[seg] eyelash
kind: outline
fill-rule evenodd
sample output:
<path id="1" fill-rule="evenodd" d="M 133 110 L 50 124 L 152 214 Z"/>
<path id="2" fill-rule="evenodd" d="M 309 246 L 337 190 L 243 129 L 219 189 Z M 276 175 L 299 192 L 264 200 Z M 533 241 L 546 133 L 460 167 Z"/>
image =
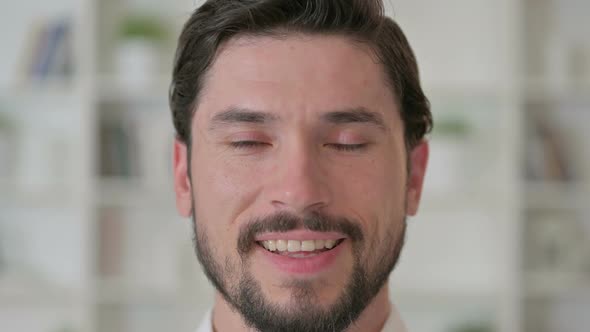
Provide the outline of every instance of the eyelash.
<path id="1" fill-rule="evenodd" d="M 338 151 L 351 152 L 358 151 L 362 151 L 368 147 L 368 143 L 352 144 L 344 144 L 333 143 L 329 144 L 324 145 L 334 149 Z M 231 147 L 238 149 L 249 149 L 262 147 L 270 144 L 256 141 L 236 141 L 230 143 Z"/>
<path id="2" fill-rule="evenodd" d="M 231 147 L 238 149 L 248 149 L 260 147 L 261 147 L 268 144 L 266 143 L 265 143 L 257 141 L 236 141 L 230 143 Z"/>
<path id="3" fill-rule="evenodd" d="M 349 152 L 361 151 L 367 148 L 368 144 L 367 143 L 355 144 L 342 144 L 335 143 L 331 144 L 326 144 L 326 145 L 335 149 L 335 150 Z"/>

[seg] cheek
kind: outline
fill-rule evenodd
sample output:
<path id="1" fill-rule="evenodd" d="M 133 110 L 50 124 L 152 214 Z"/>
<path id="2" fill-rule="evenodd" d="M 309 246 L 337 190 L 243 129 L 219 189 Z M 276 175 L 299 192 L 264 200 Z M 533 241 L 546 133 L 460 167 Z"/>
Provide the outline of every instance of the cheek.
<path id="1" fill-rule="evenodd" d="M 197 203 L 197 211 L 208 214 L 207 220 L 212 219 L 216 220 L 207 222 L 216 224 L 213 226 L 217 229 L 223 228 L 223 232 L 231 231 L 231 225 L 235 222 L 239 215 L 251 201 L 255 195 L 257 188 L 257 176 L 253 175 L 251 166 L 239 161 L 220 158 L 212 158 L 207 162 L 203 161 L 194 167 L 195 174 L 194 178 L 195 192 Z"/>
<path id="2" fill-rule="evenodd" d="M 335 192 L 340 193 L 340 207 L 359 220 L 365 232 L 366 239 L 369 251 L 377 248 L 373 247 L 383 241 L 387 233 L 397 233 L 398 224 L 405 215 L 405 191 L 406 173 L 404 161 L 398 163 L 394 160 L 374 159 L 363 165 L 352 165 L 347 169 L 342 169 L 339 173 L 343 174 L 341 179 L 334 182 L 342 185 Z"/>
<path id="3" fill-rule="evenodd" d="M 193 179 L 195 198 L 195 209 L 197 229 L 202 230 L 208 238 L 208 245 L 212 248 L 214 258 L 218 264 L 226 264 L 223 262 L 233 262 L 229 265 L 233 267 L 236 263 L 236 240 L 238 236 L 238 229 L 232 226 L 237 217 L 240 201 L 243 197 L 244 184 L 240 183 L 236 178 L 236 174 L 228 171 L 227 167 L 222 167 L 217 164 L 207 163 L 202 163 L 194 168 Z"/>
<path id="4" fill-rule="evenodd" d="M 344 186 L 337 191 L 343 195 L 343 200 L 349 203 L 357 203 L 359 207 L 363 207 L 373 212 L 373 214 L 381 215 L 380 211 L 388 210 L 388 207 L 400 205 L 404 203 L 405 193 L 406 172 L 402 162 L 380 159 L 375 158 L 360 165 L 353 164 L 342 167 L 333 173 L 340 174 L 338 179 L 333 182 Z"/>

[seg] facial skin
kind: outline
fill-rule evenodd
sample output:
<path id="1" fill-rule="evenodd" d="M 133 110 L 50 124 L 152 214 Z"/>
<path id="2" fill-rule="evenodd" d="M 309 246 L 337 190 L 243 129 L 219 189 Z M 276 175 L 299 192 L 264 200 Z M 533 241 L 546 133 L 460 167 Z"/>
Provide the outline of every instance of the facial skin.
<path id="1" fill-rule="evenodd" d="M 214 325 L 218 331 L 244 330 L 254 324 L 242 315 L 236 305 L 245 285 L 253 286 L 266 310 L 275 309 L 282 318 L 304 316 L 316 312 L 328 312 L 343 303 L 360 271 L 366 284 L 363 292 L 371 295 L 363 305 L 350 330 L 368 331 L 380 329 L 387 317 L 389 308 L 386 281 L 402 246 L 406 215 L 415 215 L 419 203 L 428 153 L 427 143 L 423 142 L 408 153 L 411 170 L 408 174 L 403 127 L 397 100 L 386 81 L 384 70 L 374 59 L 367 47 L 340 36 L 291 35 L 284 38 L 262 37 L 238 37 L 225 43 L 209 72 L 191 125 L 192 139 L 190 158 L 185 144 L 176 140 L 174 150 L 174 173 L 177 209 L 183 216 L 195 218 L 199 257 L 210 277 L 216 277 L 224 296 L 217 297 L 214 313 Z M 336 255 L 328 264 L 312 271 L 294 271 L 277 266 L 255 241 L 255 237 L 267 235 L 269 230 L 281 233 L 277 215 L 291 220 L 293 224 L 283 229 L 332 230 L 344 239 L 338 246 Z M 317 222 L 315 228 L 308 222 L 312 216 L 327 217 Z M 287 235 L 275 235 L 276 239 L 290 239 Z M 356 239 L 350 229 L 355 229 L 361 236 Z M 257 222 L 262 226 L 256 229 L 251 226 Z"/>

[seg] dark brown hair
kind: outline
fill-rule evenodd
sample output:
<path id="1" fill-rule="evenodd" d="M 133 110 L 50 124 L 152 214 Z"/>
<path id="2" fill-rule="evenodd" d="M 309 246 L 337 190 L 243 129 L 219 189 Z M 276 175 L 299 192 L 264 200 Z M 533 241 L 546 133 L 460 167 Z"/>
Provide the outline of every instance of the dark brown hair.
<path id="1" fill-rule="evenodd" d="M 431 129 L 432 123 L 430 105 L 421 88 L 417 64 L 412 50 L 400 27 L 390 18 L 384 15 L 382 0 L 209 0 L 196 10 L 185 24 L 178 41 L 169 96 L 169 101 L 177 136 L 182 141 L 190 145 L 191 139 L 191 121 L 196 110 L 200 93 L 203 87 L 207 71 L 213 62 L 221 45 L 236 35 L 267 35 L 282 36 L 292 33 L 341 35 L 369 46 L 384 68 L 388 82 L 399 102 L 404 125 L 406 146 L 410 149 L 416 146 Z"/>

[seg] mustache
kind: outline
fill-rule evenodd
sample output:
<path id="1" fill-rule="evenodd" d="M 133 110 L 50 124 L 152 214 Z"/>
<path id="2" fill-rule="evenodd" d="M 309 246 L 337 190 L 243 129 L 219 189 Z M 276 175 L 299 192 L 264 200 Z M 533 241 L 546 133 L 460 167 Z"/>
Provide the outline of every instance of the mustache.
<path id="1" fill-rule="evenodd" d="M 299 229 L 303 229 L 318 232 L 338 232 L 347 235 L 353 242 L 358 244 L 363 241 L 364 237 L 358 222 L 345 217 L 332 216 L 321 212 L 312 212 L 302 216 L 298 216 L 292 213 L 283 211 L 263 217 L 254 219 L 241 228 L 238 239 L 238 251 L 243 258 L 256 245 L 255 240 L 256 236 L 262 233 L 275 232 L 286 232 Z"/>

